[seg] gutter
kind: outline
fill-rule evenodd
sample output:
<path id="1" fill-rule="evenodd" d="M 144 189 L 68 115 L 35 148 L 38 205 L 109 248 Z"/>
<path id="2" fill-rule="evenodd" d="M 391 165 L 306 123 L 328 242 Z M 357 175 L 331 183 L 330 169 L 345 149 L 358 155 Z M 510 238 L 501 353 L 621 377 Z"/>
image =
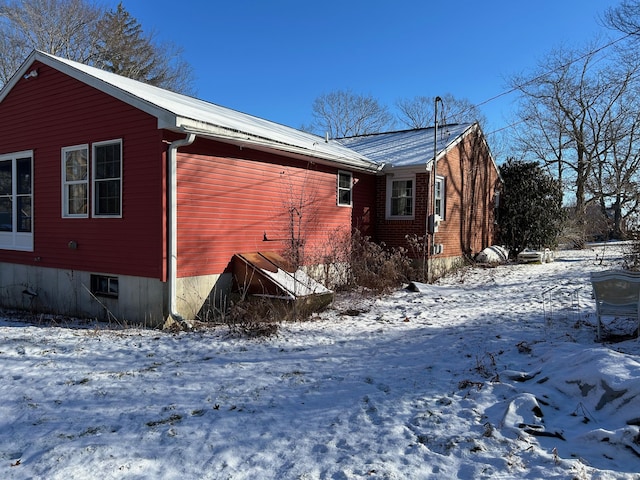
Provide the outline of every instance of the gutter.
<path id="1" fill-rule="evenodd" d="M 262 151 L 293 154 L 302 157 L 306 160 L 310 158 L 316 163 L 326 162 L 330 165 L 342 168 L 347 168 L 368 173 L 379 173 L 382 167 L 381 165 L 368 159 L 354 150 L 336 143 L 345 152 L 321 150 L 315 147 L 326 142 L 319 137 L 317 141 L 305 146 L 292 143 L 287 143 L 251 133 L 178 117 L 174 125 L 166 126 L 159 125 L 159 128 L 173 129 L 178 128 L 182 131 L 187 131 L 195 133 L 202 137 L 213 139 L 221 142 Z M 305 141 L 310 142 L 311 138 Z"/>
<path id="2" fill-rule="evenodd" d="M 176 308 L 177 258 L 177 152 L 178 148 L 190 145 L 195 141 L 196 135 L 192 133 L 188 133 L 186 138 L 177 140 L 170 144 L 168 150 L 168 210 L 167 214 L 168 226 L 168 254 L 169 258 L 168 269 L 168 307 L 169 317 L 182 326 L 191 327 L 190 323 L 177 313 Z"/>

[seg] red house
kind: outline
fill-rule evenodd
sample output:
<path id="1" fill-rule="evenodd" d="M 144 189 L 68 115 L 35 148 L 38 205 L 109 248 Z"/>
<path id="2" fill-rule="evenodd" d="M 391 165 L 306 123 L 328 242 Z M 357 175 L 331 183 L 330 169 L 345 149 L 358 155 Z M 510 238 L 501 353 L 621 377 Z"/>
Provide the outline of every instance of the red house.
<path id="1" fill-rule="evenodd" d="M 429 194 L 426 156 L 421 166 L 393 164 L 349 141 L 330 141 L 278 124 L 40 52 L 34 51 L 0 92 L 0 301 L 5 306 L 158 325 L 168 317 L 194 318 L 208 300 L 224 295 L 231 287 L 230 261 L 235 254 L 250 252 L 284 252 L 299 245 L 297 233 L 304 227 L 304 264 L 313 264 L 338 229 L 362 228 L 366 234 L 392 245 L 402 243 L 404 233 L 423 232 L 427 214 L 422 206 Z M 468 126 L 439 155 L 437 171 L 444 179 L 446 215 L 437 234 L 445 246 L 443 256 L 474 252 L 491 242 L 492 202 L 497 176 L 487 148 L 479 161 L 465 157 L 476 141 L 485 147 L 478 126 Z M 478 176 L 488 177 L 468 192 L 467 165 Z M 399 183 L 399 171 L 405 177 L 414 182 Z M 411 196 L 414 210 L 406 206 Z"/>

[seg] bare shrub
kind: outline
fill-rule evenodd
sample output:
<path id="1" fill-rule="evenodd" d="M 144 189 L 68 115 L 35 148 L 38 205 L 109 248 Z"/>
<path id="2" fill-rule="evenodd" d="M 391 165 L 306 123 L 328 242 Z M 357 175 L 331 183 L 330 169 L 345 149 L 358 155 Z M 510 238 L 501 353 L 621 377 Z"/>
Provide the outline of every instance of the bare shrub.
<path id="1" fill-rule="evenodd" d="M 364 235 L 355 229 L 351 234 L 348 242 L 340 242 L 340 248 L 345 249 L 338 256 L 346 259 L 346 266 L 341 287 L 349 290 L 358 289 L 375 293 L 384 293 L 396 288 L 409 279 L 413 272 L 412 261 L 408 256 L 406 249 L 389 249 L 382 243 L 378 244 L 372 241 L 370 237 Z"/>
<path id="2" fill-rule="evenodd" d="M 406 248 L 400 248 L 388 249 L 384 243 L 376 243 L 368 236 L 364 235 L 357 229 L 349 232 L 342 228 L 334 230 L 327 238 L 326 245 L 321 249 L 315 260 L 322 268 L 309 271 L 319 281 L 329 288 L 345 291 L 358 289 L 363 292 L 382 293 L 388 292 L 400 286 L 415 275 L 414 262 L 410 257 Z"/>
<path id="3" fill-rule="evenodd" d="M 429 259 L 428 250 L 429 248 L 428 235 L 420 235 L 414 234 L 412 235 L 406 235 L 405 238 L 409 247 L 410 255 L 417 267 L 414 269 L 412 278 L 418 281 L 427 282 L 429 277 L 428 264 Z"/>
<path id="4" fill-rule="evenodd" d="M 231 305 L 229 310 L 224 318 L 224 322 L 228 327 L 231 334 L 238 336 L 252 338 L 258 338 L 269 337 L 277 334 L 279 328 L 278 309 L 273 308 L 275 304 L 270 299 L 262 298 L 247 298 L 239 303 Z"/>

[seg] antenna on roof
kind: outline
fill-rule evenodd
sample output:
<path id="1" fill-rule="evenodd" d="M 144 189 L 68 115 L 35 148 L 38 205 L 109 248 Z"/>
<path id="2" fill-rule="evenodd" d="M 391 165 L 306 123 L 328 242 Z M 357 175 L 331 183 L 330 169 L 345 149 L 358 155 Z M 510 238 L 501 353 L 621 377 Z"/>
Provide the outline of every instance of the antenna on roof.
<path id="1" fill-rule="evenodd" d="M 329 141 L 329 133 L 327 130 L 325 133 L 325 143 L 328 143 Z"/>

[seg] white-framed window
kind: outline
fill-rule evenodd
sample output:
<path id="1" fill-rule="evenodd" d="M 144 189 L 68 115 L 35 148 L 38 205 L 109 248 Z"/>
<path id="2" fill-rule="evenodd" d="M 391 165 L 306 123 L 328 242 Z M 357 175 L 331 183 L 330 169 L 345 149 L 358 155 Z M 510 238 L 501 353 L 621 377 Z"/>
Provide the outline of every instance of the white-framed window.
<path id="1" fill-rule="evenodd" d="M 392 176 L 387 176 L 387 218 L 394 219 L 413 219 L 415 212 L 415 176 L 400 177 Z"/>
<path id="2" fill-rule="evenodd" d="M 15 250 L 33 251 L 33 151 L 25 151 L 0 156 L 0 248 Z"/>
<path id="3" fill-rule="evenodd" d="M 88 214 L 89 170 L 89 147 L 85 144 L 62 148 L 62 181 L 63 185 L 62 206 L 63 217 L 87 218 Z"/>
<path id="4" fill-rule="evenodd" d="M 90 210 L 92 216 L 98 218 L 122 217 L 122 141 L 119 139 L 107 141 L 66 147 L 62 148 L 62 216 L 66 218 L 88 218 Z"/>
<path id="5" fill-rule="evenodd" d="M 93 174 L 93 217 L 121 217 L 122 207 L 122 183 L 121 179 L 122 169 L 122 142 L 119 140 L 93 143 L 93 160 L 92 164 Z"/>
<path id="6" fill-rule="evenodd" d="M 443 177 L 436 176 L 435 189 L 434 197 L 435 203 L 435 213 L 440 216 L 441 220 L 445 220 L 446 200 L 445 178 Z"/>
<path id="7" fill-rule="evenodd" d="M 337 178 L 337 206 L 352 206 L 352 194 L 353 178 L 351 172 L 339 171 Z"/>

